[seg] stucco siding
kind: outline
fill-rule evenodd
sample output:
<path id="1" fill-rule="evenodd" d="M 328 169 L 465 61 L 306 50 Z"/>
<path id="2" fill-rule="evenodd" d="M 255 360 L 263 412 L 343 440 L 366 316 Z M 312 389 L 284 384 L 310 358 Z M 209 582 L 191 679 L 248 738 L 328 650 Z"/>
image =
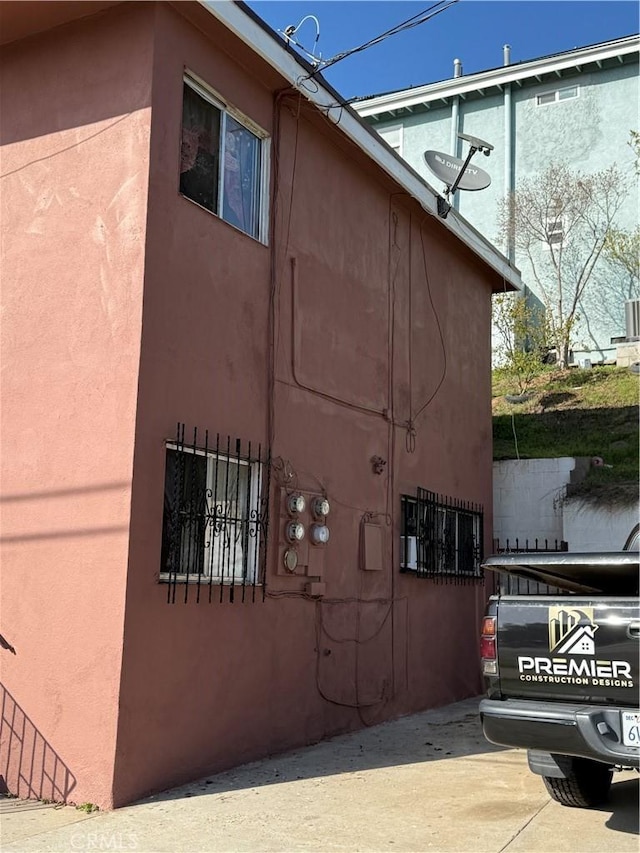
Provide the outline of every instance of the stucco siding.
<path id="1" fill-rule="evenodd" d="M 640 517 L 640 508 L 638 504 L 627 506 L 598 506 L 583 500 L 573 499 L 566 502 L 563 508 L 563 529 L 565 539 L 571 542 L 572 550 L 589 552 L 594 551 L 618 551 L 624 548 L 638 524 Z"/>
<path id="2" fill-rule="evenodd" d="M 122 642 L 141 317 L 149 141 L 152 46 L 146 6 L 130 5 L 2 48 L 2 301 L 2 633 L 16 654 L 2 651 L 3 705 L 0 772 L 14 794 L 111 806 Z"/>
<path id="3" fill-rule="evenodd" d="M 196 776 L 399 715 L 479 693 L 478 630 L 486 599 L 484 583 L 437 583 L 400 572 L 401 495 L 415 496 L 419 487 L 484 508 L 484 541 L 491 535 L 490 297 L 503 280 L 440 220 L 401 187 L 400 177 L 287 84 L 273 66 L 200 3 L 125 3 L 10 45 L 3 53 L 3 220 L 12 222 L 3 242 L 3 489 L 2 635 L 5 694 L 0 771 L 14 794 L 112 807 Z M 179 585 L 173 604 L 161 579 L 167 445 L 179 422 L 270 450 L 270 516 L 266 551 L 266 584 L 245 600 L 217 584 L 197 602 L 192 585 Z M 183 83 L 187 70 L 231 111 L 243 114 L 271 145 L 266 240 L 254 239 L 180 193 Z M 322 549 L 305 543 L 299 570 L 284 568 L 286 496 L 293 488 L 330 500 L 330 542 Z M 377 524 L 375 546 L 363 547 L 364 524 Z M 71 3 L 60 11 L 62 24 L 75 14 Z"/>
<path id="4" fill-rule="evenodd" d="M 471 695 L 482 688 L 476 661 L 477 629 L 486 596 L 482 585 L 437 586 L 399 573 L 400 493 L 414 494 L 419 486 L 485 505 L 485 537 L 491 530 L 491 475 L 489 333 L 491 277 L 432 217 L 394 193 L 395 187 L 326 121 L 292 95 L 277 100 L 278 131 L 273 121 L 277 85 L 265 87 L 265 70 L 255 57 L 237 57 L 237 45 L 214 29 L 198 33 L 177 12 L 162 7 L 157 20 L 152 131 L 149 224 L 122 687 L 116 766 L 116 804 L 169 784 L 363 725 L 361 715 L 371 722 Z M 167 603 L 167 587 L 159 583 L 165 444 L 174 434 L 176 421 L 266 444 L 272 423 L 273 484 L 266 600 L 255 602 Z M 183 67 L 190 69 L 272 136 L 272 169 L 278 164 L 278 182 L 271 185 L 271 204 L 277 204 L 268 247 L 260 244 L 178 194 L 178 172 Z M 328 522 L 331 533 L 319 578 L 326 586 L 326 601 L 304 598 L 308 574 L 285 575 L 281 567 L 285 520 L 277 498 L 290 481 L 279 476 L 289 470 L 298 489 L 326 493 L 332 507 Z M 383 570 L 362 571 L 361 527 L 367 517 L 382 525 Z M 437 647 L 429 641 L 430 626 L 437 622 L 444 635 Z M 382 475 L 375 474 L 371 460 L 377 455 L 385 462 Z M 272 334 L 275 348 L 272 375 L 268 353 Z"/>

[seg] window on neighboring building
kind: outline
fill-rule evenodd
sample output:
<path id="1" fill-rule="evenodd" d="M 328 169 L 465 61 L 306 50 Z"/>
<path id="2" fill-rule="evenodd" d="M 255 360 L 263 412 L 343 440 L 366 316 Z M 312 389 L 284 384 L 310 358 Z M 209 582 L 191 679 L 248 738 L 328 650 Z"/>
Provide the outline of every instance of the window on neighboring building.
<path id="1" fill-rule="evenodd" d="M 378 133 L 392 149 L 401 156 L 403 155 L 403 125 L 396 125 L 379 129 Z"/>
<path id="2" fill-rule="evenodd" d="M 266 536 L 266 489 L 263 480 L 263 465 L 259 457 L 252 458 L 251 447 L 244 453 L 238 440 L 234 448 L 229 440 L 221 443 L 218 437 L 214 448 L 208 447 L 208 437 L 203 446 L 186 446 L 181 442 L 167 443 L 166 456 L 163 525 L 160 579 L 172 582 L 194 582 L 213 585 L 255 585 L 261 581 L 260 563 Z"/>
<path id="3" fill-rule="evenodd" d="M 545 225 L 546 241 L 546 247 L 549 248 L 553 245 L 559 245 L 563 243 L 564 237 L 564 229 L 561 204 L 552 202 L 547 213 Z"/>
<path id="4" fill-rule="evenodd" d="M 482 578 L 482 571 L 480 565 L 483 553 L 483 510 L 480 506 L 447 498 L 419 488 L 416 497 L 405 495 L 401 496 L 402 512 L 401 545 L 401 572 L 414 572 L 418 577 L 433 578 L 451 581 Z"/>
<path id="5" fill-rule="evenodd" d="M 266 242 L 267 211 L 265 202 L 267 194 L 266 183 L 268 168 L 266 135 L 237 113 L 217 100 L 215 96 L 190 77 L 185 77 L 183 91 L 182 139 L 180 173 L 180 193 L 256 239 Z"/>
<path id="6" fill-rule="evenodd" d="M 536 105 L 544 105 L 570 99 L 577 98 L 579 94 L 579 86 L 569 86 L 536 95 Z"/>

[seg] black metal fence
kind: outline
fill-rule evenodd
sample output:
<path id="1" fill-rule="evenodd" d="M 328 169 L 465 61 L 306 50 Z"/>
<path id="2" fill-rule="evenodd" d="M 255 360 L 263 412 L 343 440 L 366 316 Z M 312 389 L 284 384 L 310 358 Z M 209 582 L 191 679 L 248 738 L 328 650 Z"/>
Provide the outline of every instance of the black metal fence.
<path id="1" fill-rule="evenodd" d="M 563 540 L 555 540 L 551 541 L 544 539 L 522 540 L 517 537 L 513 540 L 507 539 L 502 542 L 498 539 L 493 539 L 493 554 L 521 553 L 551 553 L 568 551 L 568 543 Z M 563 595 L 568 593 L 553 586 L 525 578 L 516 577 L 508 573 L 498 573 L 498 586 L 501 594 L 528 595 L 543 595 L 548 594 Z"/>
<path id="2" fill-rule="evenodd" d="M 502 542 L 498 539 L 493 539 L 493 553 L 497 554 L 512 553 L 531 553 L 568 552 L 568 543 L 563 540 L 554 540 L 551 542 L 546 539 L 522 540 L 516 538 L 513 540 L 507 539 Z"/>
<path id="3" fill-rule="evenodd" d="M 167 600 L 173 604 L 178 597 L 188 602 L 191 588 L 197 602 L 204 596 L 210 601 L 265 600 L 266 552 L 269 512 L 269 483 L 270 459 L 260 446 L 216 434 L 215 439 L 206 431 L 200 435 L 195 427 L 189 441 L 185 440 L 185 424 L 178 423 L 175 440 L 167 441 L 160 581 L 168 584 Z"/>
<path id="4" fill-rule="evenodd" d="M 416 496 L 401 495 L 401 572 L 414 572 L 417 577 L 429 578 L 446 583 L 464 583 L 483 580 L 481 565 L 483 553 L 483 506 L 447 497 L 418 487 Z"/>

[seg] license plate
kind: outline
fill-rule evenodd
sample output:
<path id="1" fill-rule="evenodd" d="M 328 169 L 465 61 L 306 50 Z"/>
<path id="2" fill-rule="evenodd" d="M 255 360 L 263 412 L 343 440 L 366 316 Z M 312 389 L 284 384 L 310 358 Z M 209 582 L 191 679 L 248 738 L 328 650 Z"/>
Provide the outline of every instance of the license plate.
<path id="1" fill-rule="evenodd" d="M 624 745 L 639 748 L 640 746 L 640 712 L 631 712 L 621 711 L 622 731 L 622 740 Z"/>

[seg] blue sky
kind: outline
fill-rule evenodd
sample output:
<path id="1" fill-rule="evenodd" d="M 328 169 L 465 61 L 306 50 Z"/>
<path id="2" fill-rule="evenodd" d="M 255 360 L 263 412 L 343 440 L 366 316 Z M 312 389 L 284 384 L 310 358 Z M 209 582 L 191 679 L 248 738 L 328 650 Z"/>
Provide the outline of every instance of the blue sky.
<path id="1" fill-rule="evenodd" d="M 638 3 L 625 0 L 493 0 L 461 0 L 419 27 L 389 38 L 381 44 L 344 59 L 325 72 L 326 79 L 346 98 L 395 90 L 453 77 L 453 59 L 461 58 L 465 74 L 503 65 L 503 44 L 510 43 L 512 63 L 636 33 L 639 28 Z M 359 45 L 432 5 L 434 1 L 410 2 L 402 0 L 249 0 L 248 5 L 273 28 L 283 30 L 289 25 L 297 25 L 305 15 L 314 15 L 320 22 L 320 36 L 316 50 L 325 59 Z M 306 20 L 295 36 L 304 47 L 311 49 L 317 35 L 313 20 Z"/>

